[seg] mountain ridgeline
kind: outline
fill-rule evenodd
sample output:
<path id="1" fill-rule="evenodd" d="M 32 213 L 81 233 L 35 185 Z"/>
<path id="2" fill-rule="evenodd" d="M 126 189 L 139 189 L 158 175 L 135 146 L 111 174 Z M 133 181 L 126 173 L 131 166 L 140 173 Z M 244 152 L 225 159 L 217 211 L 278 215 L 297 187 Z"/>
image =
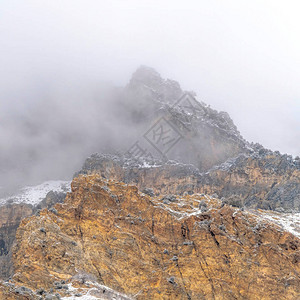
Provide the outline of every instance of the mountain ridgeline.
<path id="1" fill-rule="evenodd" d="M 120 123 L 125 119 L 132 122 L 131 126 L 139 128 L 142 134 L 135 137 L 147 149 L 146 153 L 151 153 L 150 157 L 141 151 L 134 152 L 134 150 L 111 155 L 94 155 L 87 159 L 80 173 L 100 172 L 106 178 L 112 177 L 125 182 L 137 184 L 141 189 L 151 187 L 158 193 L 173 193 L 178 194 L 199 192 L 203 193 L 216 194 L 225 201 L 237 206 L 244 206 L 282 211 L 300 211 L 300 159 L 269 150 L 258 144 L 249 143 L 243 138 L 226 112 L 218 112 L 204 103 L 197 100 L 194 92 L 182 91 L 179 84 L 175 81 L 163 78 L 153 69 L 146 67 L 140 67 L 133 75 L 131 80 L 122 93 L 123 97 L 118 107 L 121 111 Z M 164 148 L 161 142 L 169 137 L 163 135 L 163 126 L 167 126 L 171 124 L 166 130 L 173 133 L 172 139 L 177 142 L 164 153 Z M 155 134 L 160 135 L 158 139 L 153 138 Z"/>

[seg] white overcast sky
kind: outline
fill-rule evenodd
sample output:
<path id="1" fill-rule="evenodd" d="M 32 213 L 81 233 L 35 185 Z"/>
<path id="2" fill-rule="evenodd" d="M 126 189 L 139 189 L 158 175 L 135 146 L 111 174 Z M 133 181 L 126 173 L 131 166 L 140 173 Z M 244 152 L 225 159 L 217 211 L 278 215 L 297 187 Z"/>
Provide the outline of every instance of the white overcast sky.
<path id="1" fill-rule="evenodd" d="M 207 0 L 203 1 L 135 0 L 99 0 L 95 1 L 87 0 L 0 0 L 0 114 L 12 107 L 18 106 L 26 109 L 27 101 L 32 100 L 20 96 L 35 88 L 35 82 L 49 83 L 57 80 L 70 85 L 80 81 L 109 81 L 119 85 L 126 84 L 134 70 L 141 64 L 153 67 L 163 76 L 178 80 L 184 89 L 196 91 L 200 99 L 217 109 L 228 111 L 244 137 L 250 141 L 259 142 L 268 148 L 300 156 L 300 1 L 279 0 Z"/>

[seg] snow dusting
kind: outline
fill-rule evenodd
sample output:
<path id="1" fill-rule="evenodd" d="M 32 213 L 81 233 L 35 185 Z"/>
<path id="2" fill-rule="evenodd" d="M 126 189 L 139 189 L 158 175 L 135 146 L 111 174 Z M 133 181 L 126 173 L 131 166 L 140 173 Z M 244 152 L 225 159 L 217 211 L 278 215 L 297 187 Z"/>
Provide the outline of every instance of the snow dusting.
<path id="1" fill-rule="evenodd" d="M 78 300 L 76 299 L 81 300 L 96 300 L 100 299 L 90 295 L 83 295 L 81 296 L 77 295 L 79 296 L 76 296 L 64 297 L 60 299 L 67 300 Z"/>
<path id="2" fill-rule="evenodd" d="M 63 297 L 60 299 L 67 300 L 71 300 L 75 299 L 84 300 L 105 299 L 124 300 L 131 300 L 131 298 L 116 291 L 104 285 L 100 284 L 96 282 L 86 282 L 88 283 L 86 284 L 90 286 L 90 288 L 76 288 L 71 284 L 73 283 L 68 284 L 68 291 L 71 292 L 71 295 Z"/>
<path id="3" fill-rule="evenodd" d="M 279 226 L 282 230 L 287 231 L 291 233 L 297 237 L 300 238 L 300 213 L 281 213 L 273 211 L 264 211 L 261 210 L 257 211 L 250 211 L 253 213 L 258 216 L 263 220 L 272 222 Z"/>
<path id="4" fill-rule="evenodd" d="M 71 181 L 63 181 L 58 180 L 54 181 L 47 181 L 39 185 L 35 186 L 28 186 L 23 188 L 17 193 L 8 197 L 7 197 L 0 199 L 0 206 L 9 203 L 24 203 L 29 204 L 36 205 L 40 202 L 46 197 L 47 193 L 51 191 L 58 192 L 70 192 L 70 187 Z"/>

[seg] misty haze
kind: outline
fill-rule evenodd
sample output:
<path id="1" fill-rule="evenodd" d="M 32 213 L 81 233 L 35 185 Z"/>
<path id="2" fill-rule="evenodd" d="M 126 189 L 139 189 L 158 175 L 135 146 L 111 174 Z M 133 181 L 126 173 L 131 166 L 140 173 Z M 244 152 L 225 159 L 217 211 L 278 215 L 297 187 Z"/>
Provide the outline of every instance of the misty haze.
<path id="1" fill-rule="evenodd" d="M 1 4 L 0 19 L 0 299 L 135 299 L 299 299 L 300 295 L 300 84 L 300 23 L 299 16 L 300 4 L 296 1 L 168 1 L 98 1 L 88 0 L 42 1 L 30 0 L 21 2 L 4 0 Z"/>
<path id="2" fill-rule="evenodd" d="M 70 174 L 78 169 L 86 156 L 116 142 L 121 136 L 116 135 L 120 121 L 109 114 L 111 102 L 108 90 L 127 84 L 133 72 L 142 64 L 156 69 L 161 75 L 178 81 L 184 89 L 196 91 L 199 100 L 211 105 L 215 109 L 228 112 L 243 136 L 250 142 L 257 142 L 270 149 L 298 156 L 300 149 L 300 119 L 299 80 L 300 76 L 299 45 L 297 36 L 299 25 L 292 5 L 286 5 L 282 13 L 280 3 L 265 1 L 263 5 L 255 2 L 241 4 L 234 0 L 230 5 L 201 3 L 186 7 L 178 1 L 156 5 L 131 1 L 125 4 L 118 1 L 110 3 L 92 1 L 84 5 L 81 1 L 67 2 L 62 6 L 49 1 L 41 3 L 30 1 L 26 4 L 9 1 L 3 3 L 0 24 L 1 66 L 0 109 L 1 117 L 1 181 L 3 185 L 57 178 L 70 178 Z"/>

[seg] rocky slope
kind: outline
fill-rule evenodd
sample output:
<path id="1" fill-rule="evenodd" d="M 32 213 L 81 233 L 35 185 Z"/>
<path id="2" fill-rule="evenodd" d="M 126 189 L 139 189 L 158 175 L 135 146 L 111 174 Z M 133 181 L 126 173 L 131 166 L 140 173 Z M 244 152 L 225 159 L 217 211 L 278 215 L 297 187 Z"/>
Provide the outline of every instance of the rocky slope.
<path id="1" fill-rule="evenodd" d="M 300 266 L 299 239 L 249 212 L 222 204 L 220 200 L 200 194 L 181 196 L 151 197 L 138 191 L 137 187 L 110 180 L 106 180 L 98 174 L 81 176 L 73 180 L 72 190 L 63 204 L 57 204 L 54 211 L 42 210 L 39 216 L 32 216 L 22 221 L 17 233 L 17 242 L 14 248 L 13 259 L 15 269 L 14 282 L 32 289 L 44 288 L 50 294 L 50 289 L 56 286 L 58 292 L 67 295 L 68 288 L 57 287 L 62 280 L 67 284 L 74 282 L 80 274 L 87 274 L 90 282 L 96 282 L 138 299 L 297 299 L 300 295 Z M 87 287 L 83 280 L 80 287 Z"/>

